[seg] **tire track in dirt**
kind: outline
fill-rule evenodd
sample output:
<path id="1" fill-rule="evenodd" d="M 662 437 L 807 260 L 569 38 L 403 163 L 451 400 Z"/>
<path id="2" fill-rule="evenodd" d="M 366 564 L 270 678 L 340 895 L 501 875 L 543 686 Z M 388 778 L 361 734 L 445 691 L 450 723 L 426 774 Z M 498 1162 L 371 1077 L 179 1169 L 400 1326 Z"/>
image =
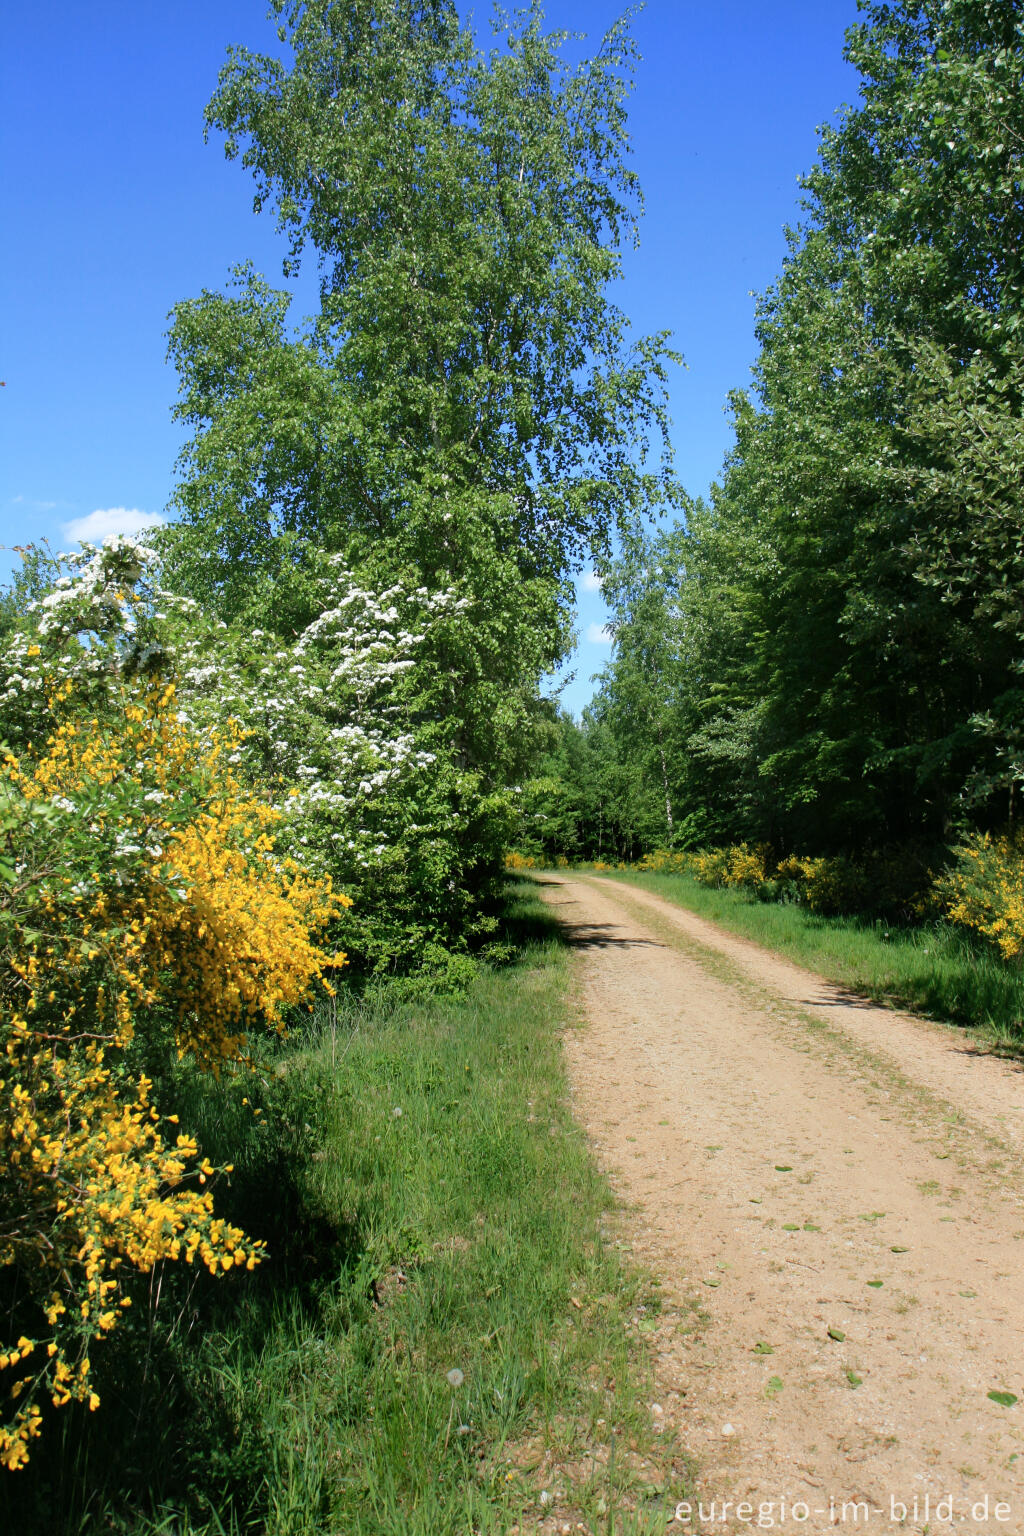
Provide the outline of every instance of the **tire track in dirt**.
<path id="1" fill-rule="evenodd" d="M 704 1496 L 774 1504 L 774 1530 L 1024 1531 L 1024 1176 L 1024 1075 L 1018 1065 L 968 1052 L 956 1032 L 870 1004 L 650 894 L 617 882 L 569 877 L 540 881 L 542 894 L 577 949 L 583 1025 L 566 1039 L 576 1109 L 617 1189 L 633 1207 L 634 1254 L 657 1274 L 672 1306 L 654 1343 L 664 1410 L 700 1467 Z M 695 1300 L 707 1319 L 697 1330 L 675 1325 L 678 1307 Z M 1007 1408 L 988 1399 L 990 1390 L 1013 1392 L 1023 1401 Z M 806 1505 L 807 1518 L 781 1518 L 782 1501 Z M 732 1515 L 720 1530 L 752 1528 Z M 991 1517 L 973 1519 L 986 1495 Z"/>

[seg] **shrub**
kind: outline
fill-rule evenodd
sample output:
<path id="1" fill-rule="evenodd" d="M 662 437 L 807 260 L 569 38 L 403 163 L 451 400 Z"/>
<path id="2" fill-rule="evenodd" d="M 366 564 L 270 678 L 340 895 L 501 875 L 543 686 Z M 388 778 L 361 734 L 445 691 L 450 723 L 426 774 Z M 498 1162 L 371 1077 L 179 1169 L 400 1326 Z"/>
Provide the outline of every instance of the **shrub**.
<path id="1" fill-rule="evenodd" d="M 665 870 L 675 868 L 690 875 L 701 884 L 718 888 L 736 888 L 758 890 L 769 878 L 769 850 L 763 846 L 752 848 L 746 843 L 729 847 L 682 853 L 665 853 L 659 867 Z"/>
<path id="2" fill-rule="evenodd" d="M 905 920 L 920 916 L 923 906 L 922 890 L 928 885 L 927 865 L 921 851 L 913 846 L 864 854 L 859 859 L 843 855 L 817 858 L 790 856 L 778 863 L 773 875 L 778 898 L 796 901 L 823 916 L 858 914 Z"/>
<path id="3" fill-rule="evenodd" d="M 847 858 L 801 857 L 790 855 L 778 864 L 775 874 L 782 895 L 796 901 L 821 915 L 833 915 L 861 909 L 864 895 L 863 873 Z"/>
<path id="4" fill-rule="evenodd" d="M 684 874 L 709 887 L 744 889 L 764 900 L 794 901 L 821 915 L 867 913 L 904 918 L 920 913 L 922 901 L 920 892 L 926 881 L 926 864 L 919 849 L 901 848 L 856 859 L 847 856 L 813 857 L 790 855 L 777 863 L 767 845 L 738 845 L 694 851 L 657 850 L 645 856 L 636 867 L 644 872 Z"/>
<path id="5" fill-rule="evenodd" d="M 0 1072 L 0 1269 L 19 1336 L 0 1351 L 0 1373 L 12 1372 L 8 1421 L 0 1426 L 0 1461 L 13 1470 L 23 1464 L 43 1421 L 43 1402 L 100 1401 L 90 1382 L 89 1345 L 115 1328 L 124 1305 L 122 1270 L 150 1271 L 160 1259 L 200 1259 L 213 1274 L 256 1265 L 261 1247 L 214 1213 L 211 1181 L 217 1171 L 187 1135 L 155 1106 L 145 1060 L 170 1044 L 212 1068 L 242 1055 L 246 1025 L 258 1021 L 283 1028 L 284 1010 L 300 1002 L 323 972 L 345 960 L 320 949 L 315 938 L 348 900 L 276 855 L 269 830 L 278 813 L 244 793 L 230 769 L 238 735 L 195 734 L 177 717 L 173 687 L 123 686 L 105 697 L 120 706 L 105 719 L 84 711 L 67 681 L 46 695 L 51 728 L 41 747 L 6 753 L 0 772 Z"/>
<path id="6" fill-rule="evenodd" d="M 639 870 L 654 873 L 691 873 L 692 854 L 671 850 L 658 849 L 645 855 L 636 866 Z"/>
<path id="7" fill-rule="evenodd" d="M 995 836 L 987 833 L 974 834 L 955 850 L 956 863 L 937 878 L 934 888 L 949 920 L 973 931 L 995 946 L 1005 960 L 1019 961 L 1024 951 L 1024 831 Z"/>
<path id="8" fill-rule="evenodd" d="M 531 855 L 527 855 L 516 851 L 512 851 L 505 854 L 504 864 L 507 871 L 514 872 L 538 867 L 537 860 Z"/>
<path id="9" fill-rule="evenodd" d="M 176 677 L 178 706 L 196 729 L 226 732 L 237 722 L 233 767 L 238 778 L 281 813 L 274 832 L 277 846 L 314 874 L 330 878 L 354 899 L 338 938 L 359 971 L 381 974 L 416 971 L 437 946 L 459 954 L 494 931 L 493 898 L 500 879 L 502 851 L 512 832 L 514 796 L 468 765 L 452 703 L 449 654 L 468 621 L 469 600 L 448 589 L 431 592 L 408 579 L 382 589 L 356 575 L 338 556 L 320 555 L 304 578 L 304 606 L 314 617 L 287 639 L 257 625 L 232 629 L 206 616 L 194 601 L 166 589 L 158 556 L 139 541 L 120 537 L 51 565 L 37 561 L 41 592 L 4 648 L 7 687 L 0 693 L 0 739 L 26 743 L 36 738 L 45 711 L 44 676 L 68 683 L 101 714 L 109 714 L 119 681 L 152 675 Z"/>

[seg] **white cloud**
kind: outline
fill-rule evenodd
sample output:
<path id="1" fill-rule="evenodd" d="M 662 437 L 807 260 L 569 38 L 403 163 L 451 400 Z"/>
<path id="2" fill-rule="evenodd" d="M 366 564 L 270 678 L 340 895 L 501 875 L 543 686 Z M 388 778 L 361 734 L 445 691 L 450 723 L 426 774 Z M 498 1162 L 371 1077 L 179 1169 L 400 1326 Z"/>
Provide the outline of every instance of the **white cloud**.
<path id="1" fill-rule="evenodd" d="M 581 585 L 583 590 L 590 592 L 600 591 L 602 588 L 601 578 L 594 571 L 587 571 L 582 578 Z"/>
<path id="2" fill-rule="evenodd" d="M 26 497 L 22 493 L 10 498 L 10 505 L 24 505 L 36 511 L 48 511 L 57 509 L 61 505 L 68 506 L 67 502 L 63 504 L 55 501 L 43 501 Z"/>
<path id="3" fill-rule="evenodd" d="M 162 525 L 164 519 L 160 513 L 142 511 L 136 508 L 114 507 L 105 509 L 97 509 L 87 515 L 64 523 L 62 527 L 63 536 L 70 541 L 87 541 L 98 544 L 110 535 L 135 533 Z"/>
<path id="4" fill-rule="evenodd" d="M 594 644 L 606 645 L 612 643 L 613 636 L 609 626 L 596 623 L 592 623 L 587 626 L 586 637 L 587 642 Z"/>

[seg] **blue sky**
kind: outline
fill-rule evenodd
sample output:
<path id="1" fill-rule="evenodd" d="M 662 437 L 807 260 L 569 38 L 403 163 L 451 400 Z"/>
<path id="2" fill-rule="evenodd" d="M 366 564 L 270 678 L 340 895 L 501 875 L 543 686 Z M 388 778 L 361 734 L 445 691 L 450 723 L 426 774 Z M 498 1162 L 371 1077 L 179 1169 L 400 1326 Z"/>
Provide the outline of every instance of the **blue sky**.
<path id="1" fill-rule="evenodd" d="M 167 315 L 174 301 L 222 284 L 230 265 L 248 257 L 276 280 L 282 252 L 269 220 L 253 216 L 249 177 L 202 138 L 202 114 L 229 41 L 271 49 L 276 41 L 260 0 L 90 0 L 40 0 L 8 12 L 0 74 L 0 155 L 7 234 L 0 251 L 0 543 L 8 546 L 46 536 L 59 545 L 124 524 L 123 508 L 157 517 L 169 499 L 180 435 L 170 416 L 176 381 L 164 358 Z M 776 274 L 784 251 L 783 225 L 797 216 L 797 175 L 815 159 L 816 127 L 856 94 L 856 76 L 841 58 L 843 33 L 856 15 L 855 0 L 650 0 L 634 27 L 643 57 L 631 114 L 634 160 L 648 204 L 639 253 L 629 253 L 617 299 L 640 331 L 669 327 L 688 364 L 671 382 L 673 433 L 680 477 L 691 493 L 706 491 L 730 443 L 725 396 L 747 382 L 754 355 L 753 298 Z M 577 711 L 591 694 L 590 676 L 607 658 L 600 593 L 580 580 L 580 647 L 564 702 Z M 547 0 L 549 24 L 599 36 L 623 7 L 605 0 Z M 0 551 L 0 574 L 9 569 L 11 556 Z"/>

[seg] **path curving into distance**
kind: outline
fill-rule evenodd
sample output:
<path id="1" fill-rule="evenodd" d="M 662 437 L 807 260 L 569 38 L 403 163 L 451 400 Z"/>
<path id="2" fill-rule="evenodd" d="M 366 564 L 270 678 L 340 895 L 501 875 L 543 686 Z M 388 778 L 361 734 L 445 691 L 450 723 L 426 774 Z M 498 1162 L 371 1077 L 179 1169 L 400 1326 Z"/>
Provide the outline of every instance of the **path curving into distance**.
<path id="1" fill-rule="evenodd" d="M 575 949 L 582 1022 L 566 1039 L 576 1112 L 615 1188 L 629 1202 L 633 1255 L 659 1277 L 668 1306 L 652 1338 L 663 1414 L 696 1460 L 704 1500 L 754 1501 L 752 1518 L 728 1511 L 718 1531 L 756 1530 L 758 1506 L 772 1503 L 776 1531 L 1024 1532 L 1024 1066 L 980 1053 L 957 1031 L 868 1003 L 646 891 L 613 880 L 561 875 L 539 877 L 539 890 Z M 989 1391 L 1016 1393 L 1015 1407 L 992 1401 Z M 668 1529 L 712 1529 L 694 1519 Z"/>

